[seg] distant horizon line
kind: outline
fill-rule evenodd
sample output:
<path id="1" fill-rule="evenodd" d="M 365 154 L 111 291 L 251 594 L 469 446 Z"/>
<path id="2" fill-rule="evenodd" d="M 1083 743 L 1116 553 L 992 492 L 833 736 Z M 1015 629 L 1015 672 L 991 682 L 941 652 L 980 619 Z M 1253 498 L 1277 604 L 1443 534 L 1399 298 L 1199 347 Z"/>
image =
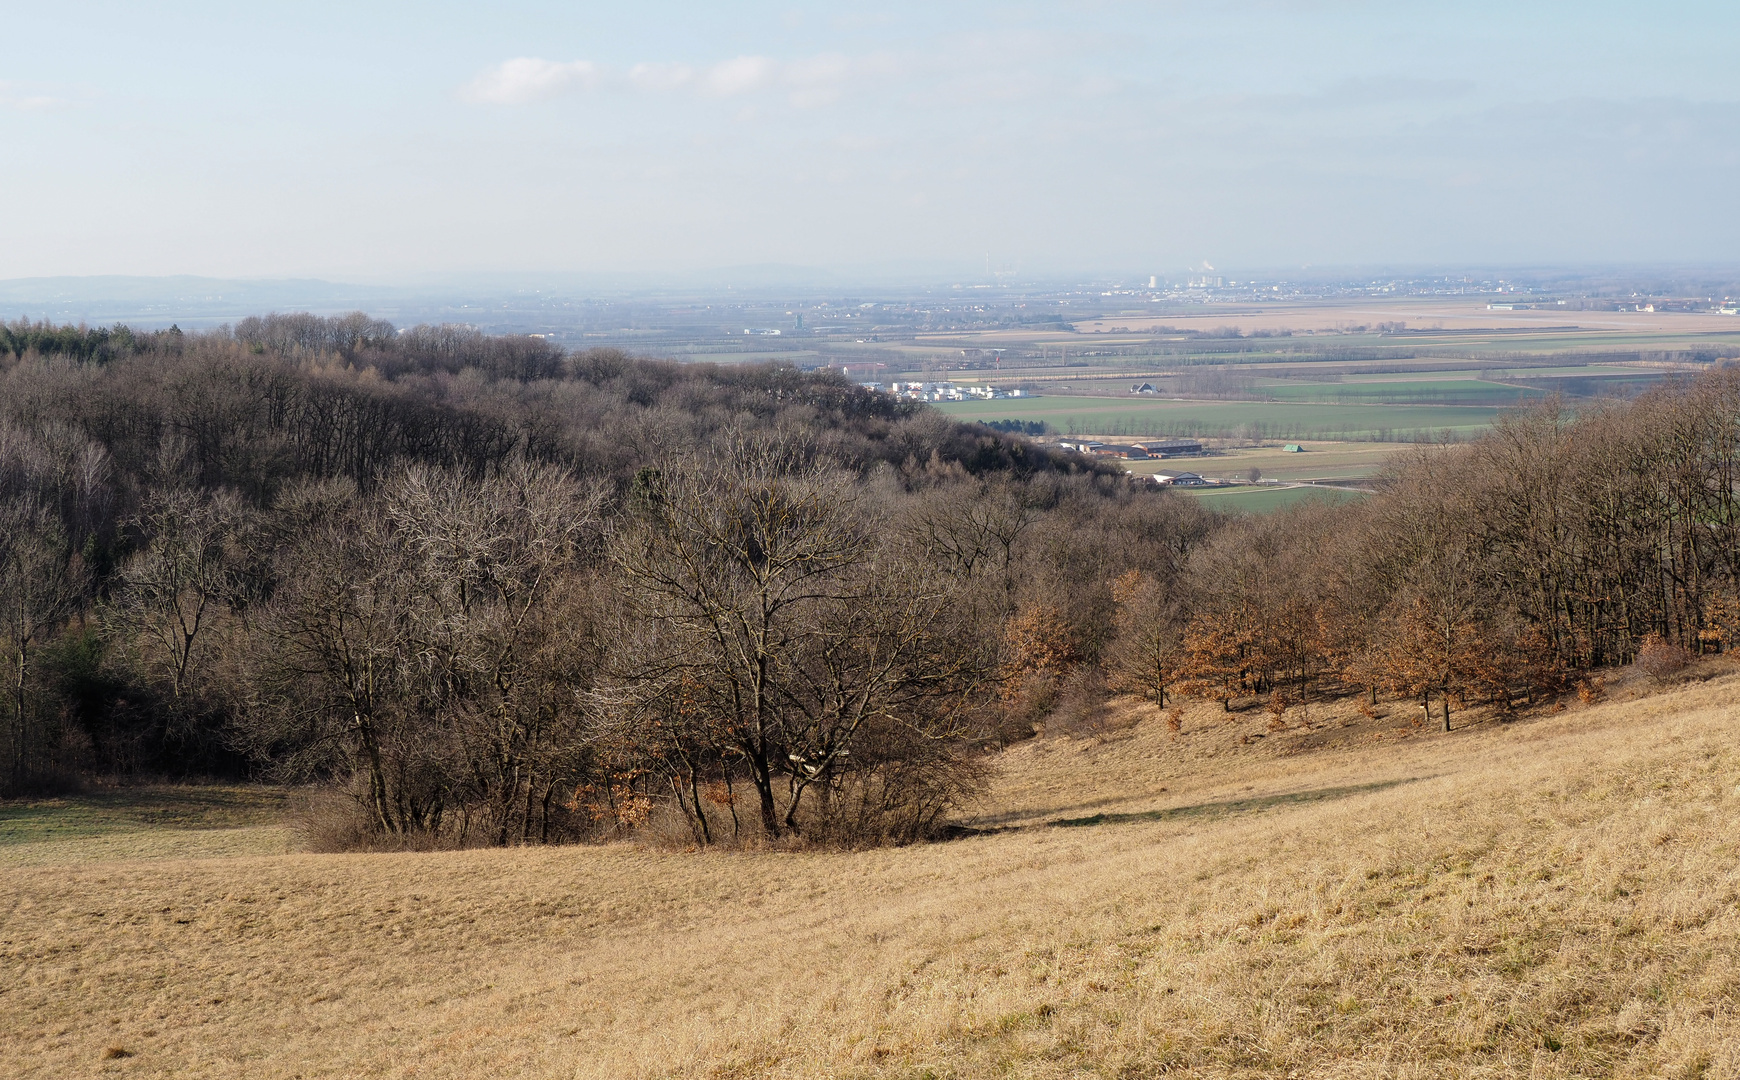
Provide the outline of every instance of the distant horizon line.
<path id="1" fill-rule="evenodd" d="M 604 270 L 594 271 L 489 270 L 411 274 L 392 278 L 325 276 L 301 274 L 261 275 L 109 273 L 24 275 L 0 278 L 0 288 L 65 283 L 192 283 L 249 286 L 319 286 L 391 292 L 481 284 L 529 286 L 541 281 L 552 285 L 621 281 L 641 289 L 658 280 L 677 286 L 734 287 L 732 282 L 716 280 L 734 275 L 755 276 L 788 274 L 812 281 L 763 279 L 752 287 L 811 284 L 878 286 L 943 287 L 967 281 L 1030 285 L 1098 284 L 1154 277 L 1162 281 L 1205 276 L 1271 280 L 1345 280 L 1355 276 L 1556 275 L 1576 277 L 1589 275 L 1740 274 L 1740 261 L 1540 262 L 1382 262 L 1325 264 L 1200 266 L 1170 269 L 1099 269 L 987 272 L 970 266 L 914 265 L 903 270 L 870 266 L 846 268 L 778 262 L 743 264 L 679 271 Z"/>

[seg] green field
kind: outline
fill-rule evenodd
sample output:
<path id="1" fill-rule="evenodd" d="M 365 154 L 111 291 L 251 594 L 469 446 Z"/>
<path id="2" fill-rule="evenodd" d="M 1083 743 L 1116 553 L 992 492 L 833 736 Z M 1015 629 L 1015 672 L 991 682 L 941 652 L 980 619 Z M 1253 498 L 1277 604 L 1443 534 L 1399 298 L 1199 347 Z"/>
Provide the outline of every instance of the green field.
<path id="1" fill-rule="evenodd" d="M 1063 434 L 1138 437 L 1183 436 L 1212 438 L 1239 435 L 1269 439 L 1288 438 L 1342 440 L 1410 441 L 1416 438 L 1434 438 L 1446 430 L 1463 437 L 1476 435 L 1488 428 L 1503 410 L 1494 406 L 1341 404 L 1337 403 L 1189 401 L 1096 397 L 1049 396 L 1045 397 L 939 403 L 937 409 L 962 420 L 986 421 L 996 419 L 1041 420 Z"/>
<path id="2" fill-rule="evenodd" d="M 278 854 L 292 849 L 292 830 L 286 823 L 290 795 L 285 789 L 243 785 L 146 785 L 99 789 L 67 797 L 0 801 L 0 867 L 112 859 L 222 857 L 244 854 Z"/>
<path id="3" fill-rule="evenodd" d="M 1338 503 L 1364 497 L 1355 493 L 1337 489 L 1306 486 L 1284 487 L 1241 486 L 1221 489 L 1177 489 L 1199 500 L 1207 507 L 1215 510 L 1266 513 L 1307 501 Z"/>
<path id="4" fill-rule="evenodd" d="M 1307 402 L 1365 404 L 1429 404 L 1503 406 L 1512 407 L 1547 397 L 1545 390 L 1503 384 L 1471 377 L 1393 379 L 1347 378 L 1337 382 L 1318 382 L 1278 379 L 1262 379 L 1253 388 L 1254 392 L 1285 402 Z"/>
<path id="5" fill-rule="evenodd" d="M 1178 471 L 1185 468 L 1208 477 L 1243 481 L 1251 468 L 1257 468 L 1263 478 L 1286 481 L 1361 478 L 1373 476 L 1396 454 L 1413 449 L 1416 444 L 1371 442 L 1306 442 L 1307 451 L 1303 453 L 1286 453 L 1281 443 L 1228 447 L 1206 457 L 1185 461 L 1152 459 L 1125 462 L 1128 471 L 1139 475 Z"/>

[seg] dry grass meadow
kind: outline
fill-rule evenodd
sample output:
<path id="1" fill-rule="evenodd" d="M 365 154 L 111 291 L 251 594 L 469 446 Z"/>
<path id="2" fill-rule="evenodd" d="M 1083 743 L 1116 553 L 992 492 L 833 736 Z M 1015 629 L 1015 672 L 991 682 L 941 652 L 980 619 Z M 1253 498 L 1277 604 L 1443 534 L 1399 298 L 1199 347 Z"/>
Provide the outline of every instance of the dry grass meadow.
<path id="1" fill-rule="evenodd" d="M 1415 726 L 1406 704 L 1374 720 L 1317 706 L 1310 727 L 1268 734 L 1256 709 L 1227 719 L 1213 705 L 1190 712 L 1181 736 L 1134 707 L 1006 751 L 1001 781 L 974 816 L 980 833 L 944 844 L 861 852 L 693 852 L 642 845 L 367 855 L 278 854 L 290 834 L 249 816 L 154 824 L 59 837 L 13 827 L 0 853 L 0 1073 L 10 1077 L 1213 1077 L 1740 1076 L 1739 673 L 1711 660 L 1674 688 L 1617 683 L 1611 700 L 1502 724 L 1486 719 L 1449 735 Z"/>

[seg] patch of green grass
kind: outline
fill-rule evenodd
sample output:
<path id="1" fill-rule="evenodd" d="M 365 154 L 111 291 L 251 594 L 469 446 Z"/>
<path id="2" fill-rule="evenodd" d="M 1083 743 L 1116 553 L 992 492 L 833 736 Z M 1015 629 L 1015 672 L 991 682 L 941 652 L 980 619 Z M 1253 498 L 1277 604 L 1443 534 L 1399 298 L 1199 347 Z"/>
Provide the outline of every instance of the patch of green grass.
<path id="1" fill-rule="evenodd" d="M 1182 487 L 1178 490 L 1200 500 L 1208 508 L 1219 510 L 1235 510 L 1256 513 L 1267 513 L 1306 501 L 1316 501 L 1337 503 L 1364 497 L 1359 494 L 1339 489 L 1309 486 L 1279 487 L 1250 486 L 1246 487 L 1194 489 Z"/>
<path id="2" fill-rule="evenodd" d="M 1258 468 L 1264 478 L 1285 481 L 1362 478 L 1376 474 L 1398 453 L 1414 449 L 1413 445 L 1362 441 L 1358 442 L 1307 442 L 1304 453 L 1287 453 L 1279 442 L 1247 447 L 1231 447 L 1207 457 L 1194 459 L 1194 466 L 1177 459 L 1126 462 L 1129 471 L 1140 474 L 1165 473 L 1188 469 L 1209 477 L 1243 479 L 1252 467 Z"/>
<path id="3" fill-rule="evenodd" d="M 1617 375 L 1656 379 L 1664 377 L 1661 369 L 1643 368 L 1623 363 L 1609 364 L 1594 363 L 1559 366 L 1537 366 L 1529 365 L 1489 370 L 1485 373 L 1487 377 L 1502 380 L 1512 378 L 1548 378 L 1570 376 Z"/>
<path id="4" fill-rule="evenodd" d="M 175 859 L 209 859 L 288 854 L 299 849 L 298 831 L 287 823 L 233 828 L 136 830 L 0 846 L 0 867 L 47 866 L 102 862 Z"/>
<path id="5" fill-rule="evenodd" d="M 282 789 L 247 785 L 149 785 L 103 789 L 61 798 L 0 802 L 0 847 L 89 838 L 121 833 L 230 829 L 279 824 L 287 811 L 288 793 Z"/>
<path id="6" fill-rule="evenodd" d="M 1242 433 L 1264 438 L 1368 439 L 1408 441 L 1415 437 L 1431 438 L 1446 430 L 1463 437 L 1475 436 L 1490 426 L 1502 410 L 1494 406 L 1337 404 L 1306 402 L 1231 402 L 1134 400 L 1125 398 L 1056 396 L 986 401 L 948 402 L 935 406 L 946 414 L 964 420 L 1016 419 L 1045 421 L 1060 433 L 1132 437 L 1180 436 L 1221 437 Z"/>
<path id="7" fill-rule="evenodd" d="M 1392 404 L 1415 405 L 1427 404 L 1513 406 L 1546 397 L 1546 391 L 1470 378 L 1454 379 L 1421 379 L 1378 381 L 1307 382 L 1293 381 L 1263 385 L 1259 391 L 1281 401 L 1369 404 Z"/>
<path id="8" fill-rule="evenodd" d="M 296 848 L 296 832 L 287 821 L 290 793 L 284 789 L 250 785 L 145 785 L 101 789 L 68 797 L 0 802 L 0 866 L 19 867 L 138 859 L 217 858 L 288 853 Z"/>

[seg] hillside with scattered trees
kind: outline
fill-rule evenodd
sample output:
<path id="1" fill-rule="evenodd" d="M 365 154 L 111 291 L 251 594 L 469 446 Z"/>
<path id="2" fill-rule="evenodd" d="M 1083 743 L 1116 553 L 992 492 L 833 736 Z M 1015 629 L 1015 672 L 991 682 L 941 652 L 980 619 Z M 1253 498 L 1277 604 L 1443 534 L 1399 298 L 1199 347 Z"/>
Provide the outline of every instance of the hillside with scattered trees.
<path id="1" fill-rule="evenodd" d="M 1728 368 L 1573 415 L 1553 404 L 1511 415 L 1473 444 L 1421 447 L 1390 467 L 1377 494 L 1354 505 L 1305 505 L 1269 516 L 1221 516 L 1107 466 L 855 386 L 837 374 L 773 366 L 680 365 L 444 326 L 398 329 L 365 316 L 271 315 L 208 334 L 12 324 L 0 328 L 0 653 L 5 675 L 0 795 L 52 791 L 91 777 L 241 777 L 324 785 L 350 797 L 329 842 L 339 846 L 549 843 L 622 835 L 658 812 L 680 814 L 698 845 L 755 837 L 858 844 L 932 837 L 983 781 L 992 749 L 1084 719 L 1116 692 L 1145 698 L 1176 723 L 1181 694 L 1307 724 L 1313 700 L 1407 698 L 1447 728 L 1468 708 L 1498 716 L 1574 689 L 1599 699 L 1606 667 L 1639 659 L 1664 671 L 1731 644 L 1740 628 L 1740 371 Z"/>

